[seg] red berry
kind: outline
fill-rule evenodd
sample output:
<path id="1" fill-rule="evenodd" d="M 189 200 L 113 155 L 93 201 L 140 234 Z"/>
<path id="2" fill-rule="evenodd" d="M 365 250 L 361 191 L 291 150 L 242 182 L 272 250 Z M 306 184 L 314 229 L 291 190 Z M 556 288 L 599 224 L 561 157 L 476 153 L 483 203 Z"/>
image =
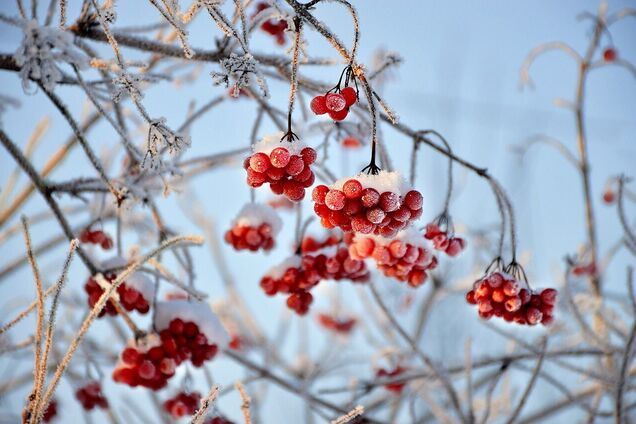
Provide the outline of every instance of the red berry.
<path id="1" fill-rule="evenodd" d="M 335 121 L 341 121 L 345 119 L 348 114 L 348 107 L 337 112 L 333 111 L 329 111 L 329 116 Z"/>
<path id="2" fill-rule="evenodd" d="M 343 147 L 350 148 L 357 148 L 362 146 L 362 144 L 357 138 L 353 137 L 345 137 L 347 138 L 343 139 L 341 143 Z"/>
<path id="3" fill-rule="evenodd" d="M 317 157 L 317 153 L 313 148 L 309 147 L 304 147 L 306 148 L 303 148 L 300 154 L 301 154 L 302 158 L 306 165 L 309 165 L 314 163 Z"/>
<path id="4" fill-rule="evenodd" d="M 301 173 L 305 167 L 305 164 L 301 157 L 297 155 L 293 155 L 289 160 L 289 162 L 285 168 L 287 174 L 293 176 L 297 175 Z"/>
<path id="5" fill-rule="evenodd" d="M 292 201 L 299 201 L 303 199 L 305 195 L 305 190 L 302 184 L 296 181 L 288 180 L 283 183 L 283 192 L 288 199 Z"/>
<path id="6" fill-rule="evenodd" d="M 288 150 L 282 147 L 279 147 L 272 150 L 270 154 L 270 160 L 272 165 L 277 168 L 285 168 L 288 164 L 290 160 L 290 154 Z"/>
<path id="7" fill-rule="evenodd" d="M 616 50 L 610 47 L 606 48 L 603 52 L 603 57 L 604 61 L 608 62 L 612 62 L 616 60 L 617 56 L 617 54 Z"/>
<path id="8" fill-rule="evenodd" d="M 375 189 L 371 188 L 365 188 L 362 192 L 361 199 L 363 206 L 369 208 L 375 206 L 378 202 L 380 198 L 380 194 Z"/>
<path id="9" fill-rule="evenodd" d="M 404 202 L 410 209 L 414 210 L 418 210 L 422 208 L 423 202 L 423 198 L 420 192 L 414 190 L 410 190 L 404 197 Z"/>
<path id="10" fill-rule="evenodd" d="M 345 201 L 345 194 L 339 190 L 334 189 L 329 191 L 325 197 L 325 204 L 329 209 L 334 210 L 340 210 L 344 207 Z"/>
<path id="11" fill-rule="evenodd" d="M 354 179 L 350 179 L 344 183 L 342 189 L 346 197 L 350 199 L 359 198 L 362 194 L 363 189 L 362 185 L 358 180 Z"/>
<path id="12" fill-rule="evenodd" d="M 341 94 L 335 93 L 330 93 L 325 96 L 325 100 L 326 108 L 331 112 L 339 112 L 345 109 L 347 105 L 345 98 Z"/>
<path id="13" fill-rule="evenodd" d="M 313 112 L 317 115 L 321 115 L 327 113 L 328 111 L 326 104 L 326 100 L 325 96 L 317 96 L 312 99 L 312 100 L 310 104 L 310 107 Z"/>
<path id="14" fill-rule="evenodd" d="M 400 201 L 397 194 L 392 192 L 383 192 L 380 196 L 379 203 L 381 208 L 386 212 L 392 212 L 398 209 L 400 205 Z"/>
<path id="15" fill-rule="evenodd" d="M 249 160 L 250 166 L 253 170 L 260 173 L 264 173 L 269 168 L 270 162 L 269 158 L 266 154 L 261 152 L 257 152 L 252 155 Z"/>
<path id="16" fill-rule="evenodd" d="M 352 87 L 345 87 L 345 88 L 341 90 L 340 94 L 342 95 L 345 100 L 347 108 L 348 107 L 349 107 L 356 103 L 357 99 L 357 95 L 356 90 Z"/>
<path id="17" fill-rule="evenodd" d="M 326 196 L 330 190 L 329 189 L 326 185 L 318 185 L 313 189 L 312 194 L 312 199 L 316 204 L 320 205 L 324 205 Z"/>

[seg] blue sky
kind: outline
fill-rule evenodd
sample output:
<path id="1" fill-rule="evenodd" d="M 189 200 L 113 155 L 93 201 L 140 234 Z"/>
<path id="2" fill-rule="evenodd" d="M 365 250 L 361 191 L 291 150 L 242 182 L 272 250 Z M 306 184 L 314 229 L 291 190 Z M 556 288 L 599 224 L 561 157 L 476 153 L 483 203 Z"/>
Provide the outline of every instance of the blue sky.
<path id="1" fill-rule="evenodd" d="M 597 10 L 595 1 L 408 1 L 356 0 L 361 28 L 359 60 L 367 64 L 378 47 L 399 53 L 405 60 L 383 92 L 383 96 L 407 125 L 419 129 L 433 128 L 445 135 L 458 155 L 487 168 L 501 181 L 513 200 L 518 219 L 519 249 L 531 258 L 527 270 L 538 286 L 553 284 L 556 270 L 562 269 L 564 255 L 574 253 L 585 240 L 581 190 L 576 171 L 549 147 L 535 146 L 521 164 L 510 148 L 541 132 L 558 138 L 575 150 L 575 128 L 571 111 L 553 106 L 555 98 L 573 99 L 577 69 L 572 59 L 556 51 L 539 58 L 531 71 L 536 89 L 519 90 L 519 68 L 529 50 L 543 42 L 563 40 L 579 51 L 586 49 L 591 24 L 575 19 L 580 12 Z M 606 251 L 621 235 L 615 208 L 604 206 L 600 200 L 606 179 L 622 172 L 635 173 L 636 79 L 622 68 L 607 67 L 590 74 L 585 105 L 593 187 L 601 251 Z M 33 157 L 39 168 L 70 133 L 68 126 L 41 93 L 25 97 L 16 74 L 0 70 L 0 94 L 19 98 L 23 107 L 11 110 L 2 117 L 5 131 L 22 146 L 40 118 L 46 115 L 52 120 L 49 131 Z M 240 100 L 226 104 L 208 114 L 192 128 L 193 145 L 187 156 L 194 157 L 248 145 L 255 106 Z M 219 169 L 196 179 L 192 188 L 221 232 L 249 197 L 241 167 Z M 199 106 L 223 90 L 212 85 L 209 73 L 217 68 L 206 62 L 195 84 L 182 88 L 165 81 L 148 90 L 144 101 L 152 116 L 165 116 L 173 128 L 184 120 L 191 100 Z M 239 254 L 223 248 L 242 291 L 270 330 L 275 329 L 282 300 L 265 298 L 257 287 L 259 272 L 288 255 L 285 241 L 268 257 Z M 487 186 L 479 179 L 456 167 L 457 188 L 451 211 L 456 221 L 471 229 L 496 223 L 497 211 Z M 422 148 L 416 186 L 425 195 L 424 220 L 433 218 L 439 211 L 444 196 L 446 159 Z M 448 340 L 447 331 L 463 328 L 475 313 L 460 302 L 448 300 L 450 305 L 463 309 L 457 315 L 442 312 L 426 334 L 434 354 L 455 356 L 456 342 Z M 26 299 L 32 292 L 27 268 L 0 284 L 0 308 L 11 311 L 14 298 Z M 636 25 L 628 18 L 611 28 L 613 42 L 620 56 L 636 64 Z M 118 1 L 118 26 L 156 22 L 157 15 L 146 2 Z M 223 294 L 218 275 L 205 246 L 195 253 L 200 286 L 216 297 Z M 346 41 L 351 38 L 350 17 L 332 2 L 319 8 L 317 14 Z M 408 170 L 410 142 L 387 128 L 383 136 L 396 169 Z M 159 203 L 167 219 L 176 230 L 185 233 L 198 231 L 179 209 L 178 194 Z M 198 19 L 190 30 L 192 46 L 211 49 L 218 30 L 208 19 Z M 92 172 L 78 149 L 50 178 L 60 181 Z M 356 172 L 367 156 L 366 152 L 335 156 L 333 169 L 343 176 Z M 15 28 L 0 25 L 0 53 L 12 53 L 22 37 Z M 85 114 L 85 99 L 76 88 L 61 87 L 58 92 L 77 115 Z M 102 124 L 90 133 L 90 140 L 98 151 L 114 143 L 115 133 Z M 623 291 L 625 255 L 618 255 L 617 266 L 607 274 L 607 289 Z M 475 253 L 470 243 L 468 249 L 449 274 L 457 280 L 464 276 Z M 335 56 L 326 43 L 310 33 L 308 46 L 311 56 Z M 10 260 L 22 252 L 22 240 L 17 237 L 0 246 L 0 257 Z M 44 268 L 53 279 L 65 247 L 40 258 Z M 270 52 L 279 49 L 266 35 L 256 35 L 251 46 L 255 52 Z M 284 108 L 288 88 L 280 83 L 271 83 L 273 102 Z M 309 71 L 312 77 L 336 81 L 341 66 Z M 0 180 L 5 182 L 14 165 L 6 153 L 0 151 Z M 267 406 L 266 422 L 302 412 L 296 405 L 284 413 Z M 35 242 L 48 238 L 57 228 L 49 224 L 35 228 Z M 26 204 L 25 213 L 41 211 L 44 203 L 36 195 Z M 283 240 L 292 240 L 293 216 L 286 214 Z M 15 6 L 9 1 L 0 3 L 0 13 L 15 15 Z M 76 260 L 73 287 L 79 289 L 83 271 Z M 634 4 L 628 1 L 611 1 L 610 12 Z M 294 336 L 284 350 L 294 353 L 298 340 Z M 225 409 L 236 417 L 236 398 Z M 262 201 L 271 197 L 263 188 L 256 196 Z M 385 289 L 395 294 L 390 282 L 382 280 Z M 219 380 L 233 375 L 218 369 Z M 136 52 L 125 51 L 126 57 L 139 57 Z M 100 54 L 112 54 L 102 44 Z M 76 16 L 76 8 L 70 6 L 69 16 Z M 301 330 L 304 325 L 294 318 L 293 323 Z M 422 298 L 427 289 L 423 288 L 416 296 Z"/>

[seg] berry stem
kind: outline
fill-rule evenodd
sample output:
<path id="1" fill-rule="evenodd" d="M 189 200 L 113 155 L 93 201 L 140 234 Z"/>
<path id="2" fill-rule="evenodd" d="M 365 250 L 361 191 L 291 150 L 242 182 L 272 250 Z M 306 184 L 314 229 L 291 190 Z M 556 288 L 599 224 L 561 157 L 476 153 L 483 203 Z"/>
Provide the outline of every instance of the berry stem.
<path id="1" fill-rule="evenodd" d="M 292 117 L 295 99 L 298 85 L 297 80 L 300 47 L 301 41 L 301 37 L 302 19 L 297 14 L 293 20 L 295 28 L 295 33 L 291 66 L 290 87 L 287 123 L 287 132 L 281 140 L 285 139 L 289 142 L 291 142 L 299 137 L 292 131 Z"/>

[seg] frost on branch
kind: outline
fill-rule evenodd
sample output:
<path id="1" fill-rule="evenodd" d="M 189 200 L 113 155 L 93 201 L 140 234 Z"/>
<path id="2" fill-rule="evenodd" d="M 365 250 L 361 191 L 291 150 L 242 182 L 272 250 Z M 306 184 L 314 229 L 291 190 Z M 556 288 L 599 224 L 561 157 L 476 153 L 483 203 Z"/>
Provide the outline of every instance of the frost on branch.
<path id="1" fill-rule="evenodd" d="M 118 102 L 122 100 L 127 92 L 135 102 L 140 101 L 144 96 L 140 86 L 144 82 L 152 82 L 156 80 L 156 78 L 147 75 L 137 74 L 132 74 L 123 70 L 119 70 L 116 77 L 112 79 L 113 85 L 113 90 L 112 97 L 113 101 Z"/>
<path id="2" fill-rule="evenodd" d="M 229 57 L 221 60 L 220 63 L 223 72 L 212 72 L 211 75 L 215 85 L 224 85 L 228 88 L 231 80 L 234 81 L 232 95 L 237 98 L 242 88 L 249 88 L 253 80 L 260 89 L 263 97 L 268 97 L 268 90 L 266 82 L 258 67 L 259 63 L 250 53 L 240 56 L 233 52 Z"/>
<path id="3" fill-rule="evenodd" d="M 172 155 L 179 154 L 185 147 L 189 147 L 191 143 L 189 136 L 182 134 L 173 132 L 170 128 L 165 125 L 165 118 L 161 118 L 151 122 L 149 129 L 146 153 L 141 167 L 145 167 L 147 158 L 151 159 L 149 163 L 150 168 L 157 168 L 161 163 L 161 155 L 166 149 Z"/>
<path id="4" fill-rule="evenodd" d="M 72 38 L 70 34 L 53 27 L 40 27 L 35 19 L 22 24 L 22 29 L 24 33 L 24 37 L 14 56 L 17 65 L 21 67 L 20 74 L 24 91 L 28 92 L 31 80 L 40 82 L 46 90 L 53 91 L 56 84 L 63 80 L 63 75 L 56 62 L 67 63 L 81 69 L 87 65 L 87 57 L 82 53 L 74 48 Z"/>

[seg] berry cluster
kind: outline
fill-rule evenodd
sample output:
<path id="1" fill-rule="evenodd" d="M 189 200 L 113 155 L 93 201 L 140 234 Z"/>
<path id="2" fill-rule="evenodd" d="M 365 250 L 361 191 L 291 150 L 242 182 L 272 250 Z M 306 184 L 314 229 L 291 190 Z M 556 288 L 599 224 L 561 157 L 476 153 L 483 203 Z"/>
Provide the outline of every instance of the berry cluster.
<path id="1" fill-rule="evenodd" d="M 261 29 L 265 32 L 275 37 L 276 41 L 278 45 L 284 45 L 286 41 L 284 33 L 288 26 L 287 21 L 282 19 L 269 19 L 262 24 L 261 25 Z M 262 11 L 270 8 L 270 5 L 264 2 L 259 2 L 256 6 L 255 16 Z"/>
<path id="2" fill-rule="evenodd" d="M 160 331 L 158 337 L 154 334 L 148 337 L 145 343 L 139 344 L 135 347 L 130 346 L 124 349 L 121 355 L 121 361 L 113 373 L 113 379 L 117 382 L 123 383 L 133 387 L 140 386 L 156 390 L 165 387 L 169 378 L 175 374 L 176 367 L 186 360 L 190 360 L 195 367 L 201 367 L 206 360 L 211 360 L 216 355 L 218 348 L 216 344 L 210 343 L 206 335 L 200 331 L 199 327 L 195 322 L 182 320 L 177 318 L 170 321 L 168 327 Z"/>
<path id="3" fill-rule="evenodd" d="M 475 282 L 473 288 L 466 295 L 467 302 L 478 306 L 479 316 L 484 319 L 489 319 L 493 316 L 502 317 L 508 322 L 513 322 L 523 325 L 534 325 L 538 324 L 549 325 L 553 320 L 553 311 L 557 295 L 557 290 L 550 288 L 544 289 L 539 292 L 534 292 L 526 288 L 522 288 L 518 280 L 510 275 L 502 272 L 494 272 Z"/>
<path id="4" fill-rule="evenodd" d="M 376 376 L 380 378 L 386 378 L 395 377 L 403 373 L 406 369 L 398 365 L 392 370 L 387 370 L 383 368 L 379 368 L 376 372 Z M 389 391 L 396 393 L 401 393 L 406 383 L 401 382 L 399 383 L 392 383 L 384 385 L 384 388 Z"/>
<path id="5" fill-rule="evenodd" d="M 53 399 L 49 402 L 49 403 L 42 416 L 43 421 L 46 422 L 51 422 L 57 415 L 58 404 L 57 400 Z"/>
<path id="6" fill-rule="evenodd" d="M 270 250 L 274 247 L 275 243 L 274 237 L 278 234 L 282 226 L 282 222 L 271 207 L 263 204 L 250 203 L 245 205 L 241 210 L 232 224 L 232 228 L 225 233 L 225 241 L 233 246 L 237 250 L 245 250 L 256 251 L 260 249 L 266 251 Z"/>
<path id="7" fill-rule="evenodd" d="M 99 245 L 105 250 L 110 250 L 113 246 L 113 241 L 108 234 L 101 230 L 96 230 L 92 231 L 88 229 L 85 229 L 81 231 L 79 238 L 81 243 L 94 244 Z"/>
<path id="8" fill-rule="evenodd" d="M 352 258 L 360 259 L 373 258 L 378 268 L 385 276 L 406 282 L 412 287 L 417 287 L 423 284 L 427 278 L 427 272 L 437 266 L 437 260 L 425 246 L 424 238 L 410 226 L 407 230 L 400 231 L 393 239 L 377 236 L 357 234 L 349 248 L 349 252 Z"/>
<path id="9" fill-rule="evenodd" d="M 280 141 L 283 136 L 280 132 L 279 135 L 267 136 L 253 146 L 253 154 L 245 160 L 244 167 L 247 172 L 247 183 L 252 187 L 257 188 L 268 182 L 273 193 L 278 194 L 283 194 L 290 200 L 296 202 L 302 200 L 305 195 L 305 189 L 313 185 L 316 177 L 310 167 L 315 161 L 317 156 L 315 150 L 297 141 L 282 145 Z"/>
<path id="10" fill-rule="evenodd" d="M 343 334 L 349 334 L 353 329 L 357 323 L 357 320 L 354 318 L 339 318 L 333 315 L 322 313 L 317 316 L 319 324 L 324 328 L 333 332 Z"/>
<path id="11" fill-rule="evenodd" d="M 421 216 L 423 199 L 421 194 L 415 190 L 408 190 L 402 177 L 396 172 L 381 171 L 374 175 L 360 174 L 356 177 L 340 180 L 330 187 L 323 185 L 316 186 L 313 191 L 312 198 L 315 203 L 314 210 L 321 219 L 322 225 L 326 228 L 338 227 L 345 231 L 353 231 L 364 234 L 379 234 L 385 237 L 393 237 L 399 231 L 407 227 L 409 223 Z"/>
<path id="12" fill-rule="evenodd" d="M 122 283 L 117 287 L 115 297 L 117 298 L 124 309 L 129 312 L 136 310 L 141 314 L 145 314 L 150 310 L 149 300 L 152 296 L 146 297 L 148 292 L 147 287 L 151 290 L 152 282 L 146 278 L 143 274 L 135 273 L 129 277 L 127 281 Z M 92 309 L 105 291 L 93 277 L 89 277 L 84 286 L 85 291 L 88 295 L 88 304 Z M 114 303 L 109 299 L 99 315 L 100 318 L 107 314 L 111 316 L 117 315 L 117 311 Z M 110 274 L 104 277 L 106 281 L 113 282 L 116 278 L 116 274 Z M 140 286 L 144 286 L 143 290 Z"/>
<path id="13" fill-rule="evenodd" d="M 464 249 L 466 244 L 464 239 L 450 235 L 449 237 L 449 232 L 442 230 L 438 224 L 434 223 L 427 224 L 424 237 L 429 240 L 431 240 L 435 249 L 441 251 L 445 252 L 448 256 L 455 257 Z"/>
<path id="14" fill-rule="evenodd" d="M 91 410 L 97 407 L 104 409 L 108 408 L 108 401 L 104 396 L 101 391 L 101 387 L 100 383 L 95 381 L 88 384 L 78 389 L 75 394 L 77 399 L 85 410 Z"/>
<path id="15" fill-rule="evenodd" d="M 166 400 L 163 405 L 165 410 L 173 417 L 178 419 L 187 416 L 193 415 L 198 409 L 201 398 L 201 394 L 197 392 L 185 393 L 187 392 L 179 392 L 173 397 Z"/>
<path id="16" fill-rule="evenodd" d="M 308 310 L 313 298 L 309 290 L 318 284 L 321 279 L 319 271 L 314 267 L 315 263 L 315 257 L 311 255 L 294 255 L 284 261 L 279 265 L 269 270 L 267 274 L 260 280 L 260 286 L 268 296 L 272 296 L 278 293 L 288 294 L 287 302 L 287 306 L 300 315 L 304 315 Z"/>
<path id="17" fill-rule="evenodd" d="M 347 117 L 350 107 L 357 102 L 357 91 L 352 87 L 348 86 L 337 92 L 328 92 L 327 94 L 314 97 L 310 103 L 311 110 L 317 115 L 329 114 L 330 117 L 335 121 L 342 121 Z"/>

